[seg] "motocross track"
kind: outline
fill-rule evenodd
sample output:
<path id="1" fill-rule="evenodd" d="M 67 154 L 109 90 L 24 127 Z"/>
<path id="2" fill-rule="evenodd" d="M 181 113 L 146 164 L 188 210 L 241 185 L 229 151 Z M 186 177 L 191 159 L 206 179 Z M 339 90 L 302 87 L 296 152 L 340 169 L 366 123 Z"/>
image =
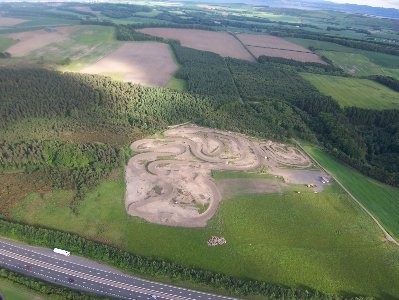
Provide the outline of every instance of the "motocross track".
<path id="1" fill-rule="evenodd" d="M 211 170 L 246 171 L 259 171 L 262 167 L 266 167 L 269 173 L 278 175 L 283 177 L 286 183 L 272 179 L 252 180 L 244 179 L 240 182 L 229 182 L 237 186 L 241 184 L 248 185 L 248 189 L 242 189 L 242 193 L 270 193 L 277 192 L 288 183 L 319 183 L 320 176 L 328 176 L 325 172 L 306 169 L 313 166 L 311 160 L 295 147 L 270 141 L 254 140 L 240 134 L 190 125 L 186 125 L 169 129 L 164 132 L 164 137 L 160 138 L 138 140 L 131 145 L 131 149 L 137 154 L 129 160 L 126 170 L 126 183 L 127 187 L 125 204 L 128 214 L 143 218 L 149 222 L 173 226 L 192 227 L 204 227 L 217 210 L 219 203 L 226 194 L 226 182 L 219 185 L 211 178 Z"/>

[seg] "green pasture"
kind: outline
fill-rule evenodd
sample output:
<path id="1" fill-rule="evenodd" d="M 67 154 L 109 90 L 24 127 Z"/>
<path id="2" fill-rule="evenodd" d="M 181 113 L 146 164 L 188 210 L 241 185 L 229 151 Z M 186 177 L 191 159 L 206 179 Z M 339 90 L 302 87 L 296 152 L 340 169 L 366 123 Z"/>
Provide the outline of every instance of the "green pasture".
<path id="1" fill-rule="evenodd" d="M 399 93 L 396 92 L 380 84 L 370 80 L 365 79 L 351 78 L 344 77 L 323 75 L 302 73 L 301 75 L 319 90 L 320 92 L 333 98 L 343 107 L 353 106 L 372 109 L 386 109 L 399 108 Z"/>
<path id="2" fill-rule="evenodd" d="M 399 249 L 384 242 L 380 231 L 363 211 L 336 185 L 329 186 L 325 191 L 316 194 L 302 186 L 293 186 L 280 194 L 243 196 L 224 200 L 217 213 L 205 228 L 192 229 L 184 228 L 176 228 L 152 224 L 141 219 L 127 215 L 124 208 L 125 185 L 122 171 L 120 177 L 104 182 L 81 202 L 78 215 L 71 214 L 68 204 L 73 195 L 67 191 L 57 191 L 41 194 L 32 193 L 22 200 L 11 212 L 11 217 L 16 220 L 77 233 L 83 236 L 116 245 L 128 251 L 142 255 L 166 259 L 223 273 L 293 286 L 311 287 L 330 293 L 350 294 L 355 293 L 383 298 L 399 296 L 399 287 L 396 283 L 399 276 Z M 226 237 L 227 244 L 220 247 L 207 247 L 207 240 L 213 235 Z"/>
<path id="3" fill-rule="evenodd" d="M 38 294 L 27 288 L 19 284 L 13 282 L 7 279 L 1 278 L 0 279 L 0 295 L 4 296 L 5 300 L 11 299 L 9 300 L 30 300 L 57 299 L 62 299 L 53 297 L 49 298 L 44 296 L 45 295 Z"/>
<path id="4" fill-rule="evenodd" d="M 305 148 L 318 162 L 341 182 L 376 218 L 380 220 L 384 227 L 393 235 L 399 240 L 399 189 L 382 184 L 365 176 L 349 167 L 343 165 L 320 149 L 315 147 L 307 146 Z"/>
<path id="5" fill-rule="evenodd" d="M 347 73 L 356 76 L 383 75 L 395 77 L 399 79 L 399 57 L 397 56 L 381 53 L 346 47 L 335 43 L 314 40 L 295 38 L 287 38 L 289 41 L 307 48 L 311 47 L 315 48 L 317 53 L 331 60 L 335 66 L 342 68 Z"/>
<path id="6" fill-rule="evenodd" d="M 3 37 L 0 37 L 0 52 L 3 52 L 4 51 L 11 46 L 17 42 L 15 40 Z"/>

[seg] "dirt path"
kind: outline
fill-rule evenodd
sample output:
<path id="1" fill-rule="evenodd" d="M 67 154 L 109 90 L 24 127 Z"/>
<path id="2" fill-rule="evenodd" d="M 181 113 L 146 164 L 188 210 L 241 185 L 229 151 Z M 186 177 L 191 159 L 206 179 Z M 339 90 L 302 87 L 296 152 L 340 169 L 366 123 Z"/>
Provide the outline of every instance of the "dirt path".
<path id="1" fill-rule="evenodd" d="M 136 141 L 131 145 L 131 149 L 138 154 L 129 160 L 126 170 L 126 180 L 127 186 L 125 202 L 126 209 L 129 214 L 141 217 L 150 222 L 172 226 L 193 227 L 201 227 L 206 226 L 207 222 L 216 212 L 222 197 L 222 193 L 226 196 L 226 187 L 222 185 L 217 186 L 211 176 L 211 170 L 240 171 L 256 171 L 265 166 L 272 175 L 282 173 L 287 182 L 296 183 L 306 177 L 306 183 L 317 181 L 324 173 L 305 169 L 313 164 L 303 153 L 294 147 L 270 141 L 252 140 L 240 134 L 190 125 L 184 125 L 171 128 L 164 132 L 164 137 Z M 268 179 L 239 182 L 229 182 L 243 186 L 242 191 L 258 193 L 277 192 L 281 190 L 282 185 Z M 290 173 L 300 172 L 295 176 Z M 307 172 L 307 177 L 302 176 Z"/>
<path id="2" fill-rule="evenodd" d="M 377 219 L 349 190 L 339 181 L 336 177 L 329 173 L 330 175 L 346 193 L 364 210 L 371 218 L 381 230 L 383 233 L 387 241 L 391 242 L 399 246 L 399 242 L 390 235 L 387 231 Z M 296 140 L 297 145 L 322 169 L 326 172 L 329 172 L 322 166 L 321 166 L 315 158 L 303 148 L 301 144 L 297 141 Z"/>

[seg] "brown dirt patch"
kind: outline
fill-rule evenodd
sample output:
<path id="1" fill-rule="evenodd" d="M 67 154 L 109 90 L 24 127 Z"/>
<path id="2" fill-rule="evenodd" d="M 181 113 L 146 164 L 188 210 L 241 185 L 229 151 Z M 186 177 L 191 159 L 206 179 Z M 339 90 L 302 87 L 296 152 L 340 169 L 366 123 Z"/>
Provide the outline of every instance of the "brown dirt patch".
<path id="1" fill-rule="evenodd" d="M 253 58 L 247 50 L 242 46 L 240 42 L 231 35 L 225 32 L 219 32 L 202 30 L 188 29 L 164 28 L 146 28 L 144 29 L 140 29 L 139 31 L 147 34 L 164 38 L 169 39 L 179 40 L 182 46 L 183 46 L 200 50 L 213 52 L 225 57 L 229 57 L 251 61 L 253 61 Z"/>
<path id="2" fill-rule="evenodd" d="M 129 160 L 126 170 L 126 191 L 125 204 L 128 214 L 143 218 L 150 222 L 174 226 L 193 227 L 201 227 L 206 226 L 208 220 L 214 215 L 223 196 L 230 196 L 236 193 L 270 193 L 279 192 L 285 184 L 277 180 L 265 179 L 227 179 L 216 183 L 211 177 L 212 170 L 247 171 L 254 171 L 266 168 L 272 174 L 282 176 L 286 182 L 296 183 L 295 178 L 301 178 L 301 174 L 306 174 L 306 184 L 315 182 L 326 173 L 319 171 L 310 171 L 304 170 L 312 166 L 311 160 L 295 147 L 271 141 L 253 140 L 240 134 L 190 125 L 177 126 L 164 132 L 164 138 L 145 139 L 136 141 L 131 145 L 131 149 L 137 154 Z"/>
<path id="3" fill-rule="evenodd" d="M 20 173 L 0 173 L 0 213 L 7 217 L 10 210 L 11 209 L 16 206 L 16 204 L 30 193 L 33 192 L 47 192 L 51 190 L 51 186 L 44 178 L 41 174 L 35 173 L 30 174 Z"/>
<path id="4" fill-rule="evenodd" d="M 173 74 L 177 70 L 177 66 L 172 58 L 170 50 L 167 44 L 151 42 L 138 42 L 136 43 L 125 43 L 115 51 L 101 59 L 96 63 L 81 70 L 82 73 L 110 75 L 115 74 L 121 74 L 124 81 L 137 83 L 150 86 L 165 86 Z"/>
<path id="5" fill-rule="evenodd" d="M 41 30 L 21 32 L 9 34 L 8 37 L 19 41 L 12 46 L 6 50 L 13 56 L 19 57 L 27 55 L 33 51 L 41 48 L 50 44 L 58 42 L 67 39 L 72 31 L 72 27 L 55 27 L 53 33 L 45 30 Z"/>
<path id="6" fill-rule="evenodd" d="M 306 48 L 288 41 L 281 38 L 269 35 L 243 34 L 238 34 L 237 36 L 240 40 L 248 49 L 251 53 L 257 57 L 261 56 L 261 55 L 291 59 L 303 62 L 315 62 L 325 64 L 325 62 L 317 55 Z"/>
<path id="7" fill-rule="evenodd" d="M 15 18 L 1 17 L 0 15 L 0 27 L 6 27 L 13 26 L 29 21 L 27 20 Z"/>

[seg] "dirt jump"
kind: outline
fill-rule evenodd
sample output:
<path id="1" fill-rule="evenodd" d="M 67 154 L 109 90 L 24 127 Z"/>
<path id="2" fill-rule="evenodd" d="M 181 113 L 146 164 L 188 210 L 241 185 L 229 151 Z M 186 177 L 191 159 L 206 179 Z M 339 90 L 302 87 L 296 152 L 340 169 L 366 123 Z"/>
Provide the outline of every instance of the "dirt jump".
<path id="1" fill-rule="evenodd" d="M 126 170 L 126 182 L 127 186 L 125 204 L 128 214 L 140 217 L 150 222 L 172 226 L 193 227 L 204 227 L 209 219 L 214 215 L 222 198 L 226 185 L 218 185 L 211 176 L 212 170 L 240 171 L 257 171 L 265 167 L 269 173 L 284 177 L 285 183 L 281 182 L 282 186 L 288 183 L 319 183 L 319 177 L 328 175 L 321 171 L 309 170 L 313 165 L 310 159 L 295 147 L 270 141 L 264 141 L 252 139 L 240 134 L 190 125 L 185 125 L 168 129 L 161 138 L 147 139 L 135 141 L 131 146 L 132 151 L 138 153 L 129 160 Z M 255 193 L 279 192 L 281 186 L 271 179 L 255 179 L 252 183 L 245 179 L 240 183 L 249 184 L 246 193 L 251 193 L 252 188 Z"/>

